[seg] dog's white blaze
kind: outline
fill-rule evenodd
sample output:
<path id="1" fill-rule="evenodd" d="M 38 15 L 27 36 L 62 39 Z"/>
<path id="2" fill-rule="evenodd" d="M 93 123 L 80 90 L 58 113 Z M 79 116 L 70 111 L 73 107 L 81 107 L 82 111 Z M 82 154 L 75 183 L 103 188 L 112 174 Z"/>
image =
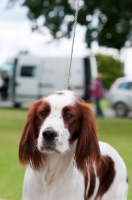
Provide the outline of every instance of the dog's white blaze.
<path id="1" fill-rule="evenodd" d="M 60 107 L 62 108 L 68 105 L 73 105 L 75 104 L 75 100 L 76 96 L 75 95 L 72 91 L 67 90 L 63 90 L 61 91 L 57 91 L 56 93 L 52 93 L 48 96 L 45 98 L 43 99 L 51 104 L 49 105 L 52 105 L 52 107 L 56 107 L 56 105 L 59 109 Z M 62 94 L 58 95 L 60 94 L 58 93 L 64 93 Z"/>
<path id="2" fill-rule="evenodd" d="M 49 115 L 45 120 L 40 129 L 40 132 L 38 140 L 38 149 L 42 149 L 41 148 L 43 145 L 43 137 L 42 135 L 43 131 L 50 127 L 51 128 L 56 131 L 58 135 L 57 136 L 55 143 L 56 148 L 59 152 L 64 153 L 70 149 L 69 142 L 70 133 L 69 132 L 67 128 L 65 127 L 62 115 L 62 111 L 64 107 L 70 105 L 70 106 L 75 104 L 75 96 L 73 92 L 66 90 L 62 91 L 58 91 L 57 93 L 54 93 L 43 99 L 48 103 L 49 103 L 51 110 Z M 60 92 L 64 94 L 56 94 Z"/>

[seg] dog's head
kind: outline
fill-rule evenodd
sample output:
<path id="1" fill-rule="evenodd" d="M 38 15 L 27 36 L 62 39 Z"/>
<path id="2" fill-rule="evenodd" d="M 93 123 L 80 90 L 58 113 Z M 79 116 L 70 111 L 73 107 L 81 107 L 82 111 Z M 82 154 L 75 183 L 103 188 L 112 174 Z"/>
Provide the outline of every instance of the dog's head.
<path id="1" fill-rule="evenodd" d="M 100 157 L 100 152 L 96 132 L 96 128 L 94 118 L 91 110 L 88 104 L 76 96 L 73 92 L 66 90 L 62 91 L 58 91 L 45 96 L 41 99 L 34 103 L 32 105 L 29 111 L 25 127 L 20 141 L 19 150 L 19 158 L 21 163 L 25 165 L 29 164 L 35 169 L 39 169 L 42 164 L 42 160 L 44 156 L 52 153 L 63 154 L 67 154 L 71 149 L 74 153 L 78 169 L 83 170 L 86 163 L 94 162 L 97 163 Z"/>

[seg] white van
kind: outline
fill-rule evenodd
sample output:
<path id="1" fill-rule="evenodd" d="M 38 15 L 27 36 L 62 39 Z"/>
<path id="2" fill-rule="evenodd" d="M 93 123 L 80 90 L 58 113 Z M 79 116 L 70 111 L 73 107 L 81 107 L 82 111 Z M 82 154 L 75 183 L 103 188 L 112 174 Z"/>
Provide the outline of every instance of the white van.
<path id="1" fill-rule="evenodd" d="M 46 57 L 46 58 L 34 56 L 32 55 L 27 54 L 23 55 L 20 55 L 16 58 L 6 62 L 0 69 L 0 72 L 4 74 L 4 76 L 8 76 L 8 84 L 7 82 L 8 87 L 3 99 L 7 99 L 13 101 L 15 106 L 19 107 L 21 103 L 34 101 L 40 98 L 47 93 L 57 90 L 61 90 L 66 89 L 67 81 L 68 71 L 70 60 L 68 57 L 63 58 L 61 57 Z M 90 86 L 92 79 L 97 76 L 97 67 L 96 60 L 94 56 L 90 56 L 85 58 L 73 58 L 70 78 L 69 89 L 76 93 L 77 95 L 86 100 L 89 100 L 89 92 Z M 1 91 L 1 97 L 3 94 Z"/>

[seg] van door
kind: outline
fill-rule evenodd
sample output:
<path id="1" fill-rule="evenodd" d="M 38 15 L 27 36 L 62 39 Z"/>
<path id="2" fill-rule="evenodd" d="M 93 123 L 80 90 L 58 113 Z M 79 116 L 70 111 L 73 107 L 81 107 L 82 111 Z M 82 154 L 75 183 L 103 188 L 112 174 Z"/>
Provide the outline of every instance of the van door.
<path id="1" fill-rule="evenodd" d="M 64 90 L 66 88 L 67 78 L 68 69 L 69 59 L 65 58 L 59 58 L 55 57 L 57 58 L 44 58 L 41 77 L 41 82 L 40 86 L 41 92 L 42 95 L 58 90 Z"/>
<path id="2" fill-rule="evenodd" d="M 90 101 L 90 90 L 92 81 L 97 77 L 97 65 L 95 56 L 89 56 L 91 57 L 84 58 L 84 68 L 85 84 L 85 91 L 83 99 L 86 99 L 84 100 Z"/>
<path id="3" fill-rule="evenodd" d="M 41 64 L 40 59 L 36 58 L 29 58 L 29 57 L 27 58 L 19 59 L 17 65 L 16 69 L 15 94 L 15 100 L 13 100 L 17 103 L 22 102 L 29 102 L 37 100 L 39 97 L 40 92 L 39 91 L 39 77 L 41 72 L 40 71 L 40 66 Z"/>
<path id="4" fill-rule="evenodd" d="M 89 56 L 91 57 L 81 58 L 74 58 L 72 63 L 71 74 L 70 86 L 73 91 L 79 96 L 85 100 L 89 101 L 90 99 L 90 87 L 93 77 L 94 79 L 97 75 L 97 67 L 96 60 L 94 56 Z"/>
<path id="5" fill-rule="evenodd" d="M 85 89 L 85 86 L 84 82 L 85 84 L 84 70 L 84 66 L 83 59 L 81 58 L 73 58 L 72 62 L 71 75 L 70 79 L 70 83 L 69 85 L 71 90 L 76 93 L 76 94 L 82 98 L 83 98 Z"/>

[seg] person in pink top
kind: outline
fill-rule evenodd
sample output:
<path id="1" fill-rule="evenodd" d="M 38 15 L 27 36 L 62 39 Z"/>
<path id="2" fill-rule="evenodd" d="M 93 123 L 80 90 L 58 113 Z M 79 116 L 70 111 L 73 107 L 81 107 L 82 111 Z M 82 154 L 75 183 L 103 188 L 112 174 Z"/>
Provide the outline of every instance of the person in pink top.
<path id="1" fill-rule="evenodd" d="M 103 97 L 103 92 L 104 94 L 102 81 L 100 76 L 99 74 L 93 82 L 91 86 L 91 98 L 94 100 L 96 108 L 96 116 L 99 117 L 103 117 L 104 115 L 100 105 L 100 101 Z"/>

